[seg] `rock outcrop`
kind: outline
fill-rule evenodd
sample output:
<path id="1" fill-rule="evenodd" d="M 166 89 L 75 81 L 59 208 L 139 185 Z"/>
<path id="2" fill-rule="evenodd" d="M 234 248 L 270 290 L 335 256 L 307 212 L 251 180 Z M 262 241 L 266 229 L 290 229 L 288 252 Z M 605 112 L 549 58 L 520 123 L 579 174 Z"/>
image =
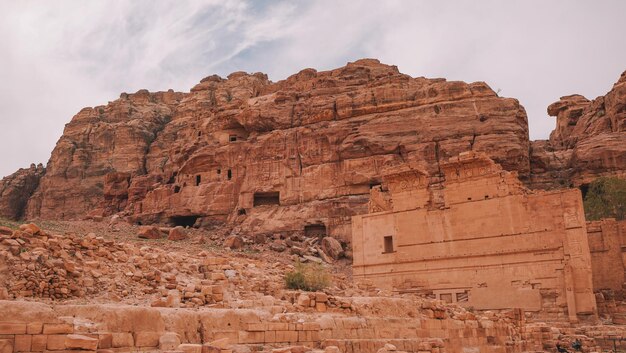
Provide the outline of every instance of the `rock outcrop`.
<path id="1" fill-rule="evenodd" d="M 443 79 L 413 78 L 373 59 L 364 59 L 324 73 L 309 68 L 274 84 L 263 74 L 232 73 L 225 79 L 215 75 L 205 78 L 188 93 L 140 91 L 122 96 L 105 106 L 84 109 L 71 120 L 53 152 L 44 177 L 31 198 L 32 189 L 20 193 L 20 200 L 30 197 L 25 213 L 26 218 L 77 219 L 117 214 L 137 224 L 166 223 L 176 226 L 208 226 L 227 223 L 235 233 L 295 231 L 318 237 L 330 236 L 343 241 L 349 240 L 351 216 L 367 212 L 370 188 L 380 184 L 383 172 L 400 168 L 435 175 L 440 174 L 439 161 L 466 151 L 484 152 L 507 171 L 516 171 L 523 182 L 532 188 L 546 189 L 585 184 L 599 175 L 624 175 L 626 166 L 626 79 L 624 74 L 607 95 L 591 101 L 579 95 L 566 96 L 548 108 L 550 114 L 557 117 L 557 127 L 548 141 L 529 141 L 526 112 L 516 99 L 498 97 L 485 83 L 449 82 Z M 3 196 L 1 202 L 21 211 L 23 205 Z M 14 212 L 6 217 L 19 218 L 24 212 Z"/>
<path id="2" fill-rule="evenodd" d="M 366 212 L 370 186 L 380 184 L 381 170 L 401 165 L 437 174 L 439 160 L 470 150 L 484 152 L 508 170 L 517 171 L 522 179 L 529 179 L 529 146 L 526 113 L 516 99 L 498 97 L 485 83 L 449 82 L 443 79 L 413 78 L 375 60 L 363 59 L 334 70 L 322 72 L 306 69 L 282 81 L 271 83 L 264 74 L 233 73 L 226 79 L 215 76 L 206 77 L 188 93 L 171 92 L 123 94 L 121 98 L 104 106 L 83 109 L 67 126 L 51 157 L 46 175 L 28 205 L 27 217 L 67 219 L 106 215 L 120 212 L 131 220 L 140 223 L 165 222 L 185 226 L 227 222 L 240 229 L 264 232 L 285 230 L 312 231 L 318 236 L 331 235 L 341 239 L 350 237 L 350 216 Z"/>
<path id="3" fill-rule="evenodd" d="M 580 95 L 565 96 L 548 107 L 548 114 L 557 118 L 557 125 L 547 141 L 532 141 L 531 146 L 531 174 L 530 183 L 531 187 L 548 189 L 569 186 L 581 186 L 600 176 L 626 176 L 626 71 L 608 93 L 591 101 Z"/>
<path id="4" fill-rule="evenodd" d="M 24 168 L 20 169 L 15 173 L 0 180 L 0 218 L 13 219 L 18 219 L 23 216 L 28 200 L 38 187 L 41 178 L 45 173 L 45 169 L 40 163 L 39 165 L 31 164 L 30 168 Z"/>

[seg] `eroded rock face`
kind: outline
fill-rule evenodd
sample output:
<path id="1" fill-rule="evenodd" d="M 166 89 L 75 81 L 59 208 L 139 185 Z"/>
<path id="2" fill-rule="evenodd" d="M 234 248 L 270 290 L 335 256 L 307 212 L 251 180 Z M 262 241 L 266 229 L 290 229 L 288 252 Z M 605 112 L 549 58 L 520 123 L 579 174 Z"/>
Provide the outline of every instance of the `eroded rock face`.
<path id="1" fill-rule="evenodd" d="M 375 60 L 364 59 L 335 70 L 322 72 L 306 69 L 280 82 L 271 83 L 264 74 L 233 73 L 226 79 L 215 76 L 205 78 L 188 93 L 142 91 L 122 97 L 106 106 L 83 109 L 67 126 L 52 155 L 46 176 L 28 206 L 28 217 L 67 219 L 120 212 L 143 224 L 161 221 L 183 226 L 227 222 L 244 230 L 259 232 L 299 230 L 310 224 L 326 226 L 326 234 L 341 239 L 350 238 L 350 216 L 366 212 L 370 186 L 380 183 L 381 170 L 402 165 L 436 174 L 439 160 L 470 150 L 485 152 L 506 169 L 518 171 L 522 179 L 528 179 L 530 169 L 528 152 L 529 146 L 526 114 L 516 99 L 498 97 L 485 83 L 449 82 L 443 79 L 413 78 Z"/>
<path id="2" fill-rule="evenodd" d="M 29 198 L 34 193 L 38 186 L 41 178 L 45 173 L 45 169 L 40 163 L 39 165 L 31 164 L 30 168 L 20 169 L 15 173 L 0 180 L 0 218 L 3 218 L 16 220 L 22 218 Z"/>
<path id="3" fill-rule="evenodd" d="M 40 186 L 29 202 L 27 212 L 29 218 L 67 219 L 83 217 L 97 208 L 106 208 L 116 212 L 124 204 L 123 200 L 124 194 L 119 193 L 120 187 L 105 187 L 105 181 L 119 182 L 119 178 L 108 178 L 109 173 L 126 173 L 130 176 L 146 174 L 146 154 L 157 135 L 171 119 L 176 106 L 183 94 L 172 92 L 150 93 L 142 89 L 134 94 L 122 94 L 119 99 L 106 105 L 81 110 L 65 128 L 63 135 L 57 143 L 47 167 L 46 177 L 42 179 Z"/>
<path id="4" fill-rule="evenodd" d="M 591 101 L 580 95 L 565 96 L 548 107 L 549 115 L 556 117 L 557 125 L 547 141 L 535 141 L 531 143 L 531 178 L 530 183 L 531 187 L 548 189 L 566 186 L 578 186 L 589 182 L 597 177 L 607 175 L 626 176 L 626 72 L 624 72 L 618 81 L 608 93 Z"/>

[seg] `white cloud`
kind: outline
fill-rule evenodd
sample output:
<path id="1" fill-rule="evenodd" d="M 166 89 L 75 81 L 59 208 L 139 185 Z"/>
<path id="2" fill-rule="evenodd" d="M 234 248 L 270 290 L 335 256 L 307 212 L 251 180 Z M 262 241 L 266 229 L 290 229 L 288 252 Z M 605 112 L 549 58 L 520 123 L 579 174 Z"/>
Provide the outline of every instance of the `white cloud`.
<path id="1" fill-rule="evenodd" d="M 211 1 L 74 1 L 20 1 L 0 3 L 0 124 L 0 176 L 33 162 L 45 162 L 67 122 L 83 107 L 104 104 L 124 91 L 173 89 L 186 91 L 203 77 L 215 73 L 222 75 L 238 70 L 267 72 L 273 80 L 281 79 L 306 67 L 330 69 L 362 57 L 375 57 L 386 63 L 398 65 L 401 71 L 412 75 L 470 81 L 483 80 L 506 96 L 518 98 L 528 111 L 532 138 L 546 138 L 555 122 L 545 114 L 546 106 L 565 94 L 580 93 L 592 98 L 605 93 L 626 67 L 626 47 L 621 44 L 626 26 L 621 18 L 626 9 L 626 2 L 616 0 L 599 3 L 590 1 L 457 1 L 453 2 L 391 1 L 279 1 L 271 2 L 247 0 Z"/>

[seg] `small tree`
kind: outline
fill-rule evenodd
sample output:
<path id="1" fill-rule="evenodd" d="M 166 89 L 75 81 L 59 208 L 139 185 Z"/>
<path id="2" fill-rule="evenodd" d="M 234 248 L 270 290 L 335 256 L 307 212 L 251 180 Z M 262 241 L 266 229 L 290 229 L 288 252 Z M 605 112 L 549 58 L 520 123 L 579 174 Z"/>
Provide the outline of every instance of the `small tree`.
<path id="1" fill-rule="evenodd" d="M 584 199 L 584 207 L 587 220 L 598 220 L 604 218 L 615 218 L 618 220 L 622 220 L 626 219 L 626 180 L 614 177 L 601 177 L 590 183 Z"/>

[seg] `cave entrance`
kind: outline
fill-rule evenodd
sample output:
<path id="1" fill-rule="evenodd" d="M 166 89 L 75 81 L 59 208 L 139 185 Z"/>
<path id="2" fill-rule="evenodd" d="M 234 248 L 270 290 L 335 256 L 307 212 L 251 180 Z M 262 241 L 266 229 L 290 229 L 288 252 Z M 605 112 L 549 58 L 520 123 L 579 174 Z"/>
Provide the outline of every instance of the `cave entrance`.
<path id="1" fill-rule="evenodd" d="M 192 227 L 193 227 L 196 222 L 200 216 L 194 215 L 190 216 L 174 216 L 170 217 L 169 221 L 173 226 Z"/>
<path id="2" fill-rule="evenodd" d="M 279 192 L 256 192 L 258 193 L 254 193 L 253 204 L 254 207 L 258 206 L 267 205 L 279 205 L 280 203 L 280 197 Z"/>
<path id="3" fill-rule="evenodd" d="M 304 228 L 304 233 L 306 237 L 315 237 L 322 238 L 326 236 L 327 234 L 326 226 L 323 224 L 312 224 L 310 225 L 306 225 Z"/>
<path id="4" fill-rule="evenodd" d="M 582 199 L 584 200 L 586 196 L 588 191 L 589 191 L 589 184 L 581 184 L 579 187 L 580 190 L 582 195 Z"/>

